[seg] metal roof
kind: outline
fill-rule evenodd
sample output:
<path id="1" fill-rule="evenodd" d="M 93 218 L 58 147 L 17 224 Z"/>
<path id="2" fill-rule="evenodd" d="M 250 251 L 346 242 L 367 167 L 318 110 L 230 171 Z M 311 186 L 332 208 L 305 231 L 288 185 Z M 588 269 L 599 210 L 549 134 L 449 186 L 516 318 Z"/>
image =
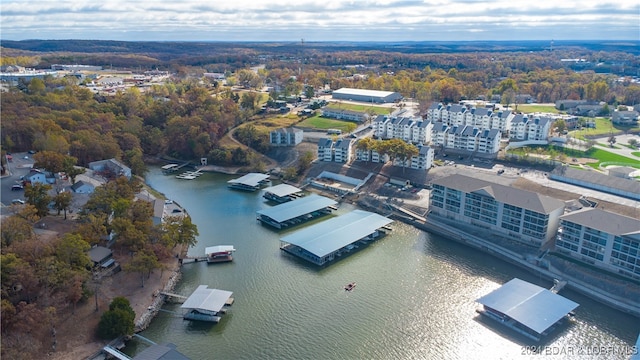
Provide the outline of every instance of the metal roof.
<path id="1" fill-rule="evenodd" d="M 339 216 L 303 229 L 285 237 L 281 238 L 281 241 L 298 246 L 319 257 L 322 257 L 369 235 L 378 229 L 394 221 L 378 214 L 360 210 L 355 210 L 343 215 Z"/>
<path id="2" fill-rule="evenodd" d="M 297 193 L 302 191 L 301 189 L 291 185 L 287 184 L 279 184 L 274 186 L 268 187 L 263 190 L 266 192 L 271 193 L 279 197 L 281 197 Z"/>
<path id="3" fill-rule="evenodd" d="M 228 183 L 238 183 L 243 184 L 249 186 L 255 186 L 253 187 L 259 186 L 262 181 L 266 180 L 269 176 L 268 174 L 256 173 L 250 173 L 236 179 L 229 180 Z"/>
<path id="4" fill-rule="evenodd" d="M 282 222 L 288 220 L 319 210 L 323 209 L 329 206 L 338 204 L 335 200 L 315 194 L 311 194 L 311 195 L 265 209 L 256 212 L 261 215 L 266 216 L 278 222 Z"/>
<path id="5" fill-rule="evenodd" d="M 333 90 L 333 94 L 340 94 L 357 95 L 375 97 L 385 97 L 396 93 L 395 92 L 387 91 L 370 90 L 364 89 L 342 88 L 334 91 Z"/>
<path id="6" fill-rule="evenodd" d="M 501 287 L 475 301 L 481 304 L 489 307 L 502 313 L 540 334 L 550 327 L 580 305 L 539 286 L 529 283 L 515 277 Z"/>
<path id="7" fill-rule="evenodd" d="M 221 245 L 217 246 L 207 247 L 205 249 L 205 254 L 209 255 L 209 254 L 225 252 L 234 252 L 235 248 L 231 245 Z"/>
<path id="8" fill-rule="evenodd" d="M 176 345 L 172 343 L 168 343 L 163 345 L 155 344 L 147 348 L 133 358 L 133 360 L 190 360 L 190 359 L 176 350 Z"/>
<path id="9" fill-rule="evenodd" d="M 218 289 L 208 289 L 208 285 L 199 285 L 197 289 L 189 296 L 181 306 L 184 309 L 200 309 L 215 312 L 219 312 L 226 303 L 228 299 L 232 296 L 232 292 Z"/>

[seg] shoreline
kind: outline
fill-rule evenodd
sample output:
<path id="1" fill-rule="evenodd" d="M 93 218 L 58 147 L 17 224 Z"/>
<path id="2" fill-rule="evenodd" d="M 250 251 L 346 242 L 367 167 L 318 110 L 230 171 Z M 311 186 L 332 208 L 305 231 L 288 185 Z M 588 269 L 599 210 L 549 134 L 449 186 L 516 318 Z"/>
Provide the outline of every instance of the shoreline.
<path id="1" fill-rule="evenodd" d="M 614 299 L 609 295 L 598 289 L 559 271 L 552 271 L 536 265 L 530 262 L 523 256 L 501 246 L 449 225 L 442 221 L 434 222 L 435 216 L 430 216 L 431 221 L 421 222 L 401 216 L 391 214 L 395 221 L 401 221 L 420 230 L 442 236 L 459 243 L 480 250 L 484 253 L 491 255 L 527 271 L 543 277 L 551 281 L 558 279 L 569 280 L 566 286 L 575 291 L 609 307 L 640 318 L 640 304 L 630 304 L 626 301 Z M 153 294 L 153 301 L 135 322 L 135 334 L 144 331 L 159 312 L 166 300 L 166 296 L 161 294 L 160 291 L 171 293 L 182 277 L 181 266 L 179 265 L 174 270 L 168 281 L 164 284 L 162 290 L 156 290 Z M 201 171 L 214 172 L 225 174 L 236 174 L 238 169 L 229 169 L 210 165 L 201 167 Z M 360 208 L 378 213 L 377 209 L 372 209 L 364 204 L 354 202 L 353 204 Z M 185 254 L 189 251 L 181 248 L 180 252 Z"/>

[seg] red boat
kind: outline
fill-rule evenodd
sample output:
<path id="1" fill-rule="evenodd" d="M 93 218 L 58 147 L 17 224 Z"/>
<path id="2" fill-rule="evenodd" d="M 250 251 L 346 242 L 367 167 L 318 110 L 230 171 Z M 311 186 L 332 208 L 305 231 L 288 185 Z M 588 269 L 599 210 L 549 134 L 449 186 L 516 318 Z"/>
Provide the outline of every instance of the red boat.
<path id="1" fill-rule="evenodd" d="M 351 282 L 353 283 L 350 283 L 344 286 L 345 291 L 352 291 L 356 286 L 356 282 Z"/>

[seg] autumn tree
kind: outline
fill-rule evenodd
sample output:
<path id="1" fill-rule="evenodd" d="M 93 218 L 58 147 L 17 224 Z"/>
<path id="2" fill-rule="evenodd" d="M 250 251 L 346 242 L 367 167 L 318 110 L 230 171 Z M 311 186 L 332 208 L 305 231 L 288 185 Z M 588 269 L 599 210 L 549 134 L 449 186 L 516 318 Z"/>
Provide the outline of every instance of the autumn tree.
<path id="1" fill-rule="evenodd" d="M 152 271 L 161 267 L 157 257 L 151 250 L 147 249 L 142 249 L 144 250 L 137 251 L 128 263 L 124 265 L 124 270 L 132 272 L 136 272 L 140 273 L 141 277 L 141 287 L 144 287 L 144 281 L 145 275 L 149 278 Z"/>
<path id="2" fill-rule="evenodd" d="M 49 211 L 48 206 L 52 198 L 48 195 L 48 191 L 51 189 L 51 185 L 38 183 L 34 183 L 32 184 L 27 184 L 24 190 L 25 197 L 28 203 L 32 205 L 36 208 L 38 216 L 43 217 L 47 215 Z"/>
<path id="3" fill-rule="evenodd" d="M 64 211 L 64 219 L 67 220 L 67 211 L 70 207 L 72 202 L 72 196 L 70 192 L 66 191 L 57 194 L 53 197 L 54 207 L 57 211 L 59 216 L 61 211 Z"/>

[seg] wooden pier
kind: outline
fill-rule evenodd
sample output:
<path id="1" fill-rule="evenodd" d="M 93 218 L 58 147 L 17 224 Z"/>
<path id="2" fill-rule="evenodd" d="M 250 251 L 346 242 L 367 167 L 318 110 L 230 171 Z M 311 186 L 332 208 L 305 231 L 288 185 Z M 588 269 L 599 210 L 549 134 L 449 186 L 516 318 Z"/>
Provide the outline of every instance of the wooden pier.
<path id="1" fill-rule="evenodd" d="M 163 291 L 159 293 L 164 296 L 167 300 L 172 299 L 173 302 L 183 303 L 187 298 L 186 296 L 181 295 L 173 293 L 165 292 Z"/>

